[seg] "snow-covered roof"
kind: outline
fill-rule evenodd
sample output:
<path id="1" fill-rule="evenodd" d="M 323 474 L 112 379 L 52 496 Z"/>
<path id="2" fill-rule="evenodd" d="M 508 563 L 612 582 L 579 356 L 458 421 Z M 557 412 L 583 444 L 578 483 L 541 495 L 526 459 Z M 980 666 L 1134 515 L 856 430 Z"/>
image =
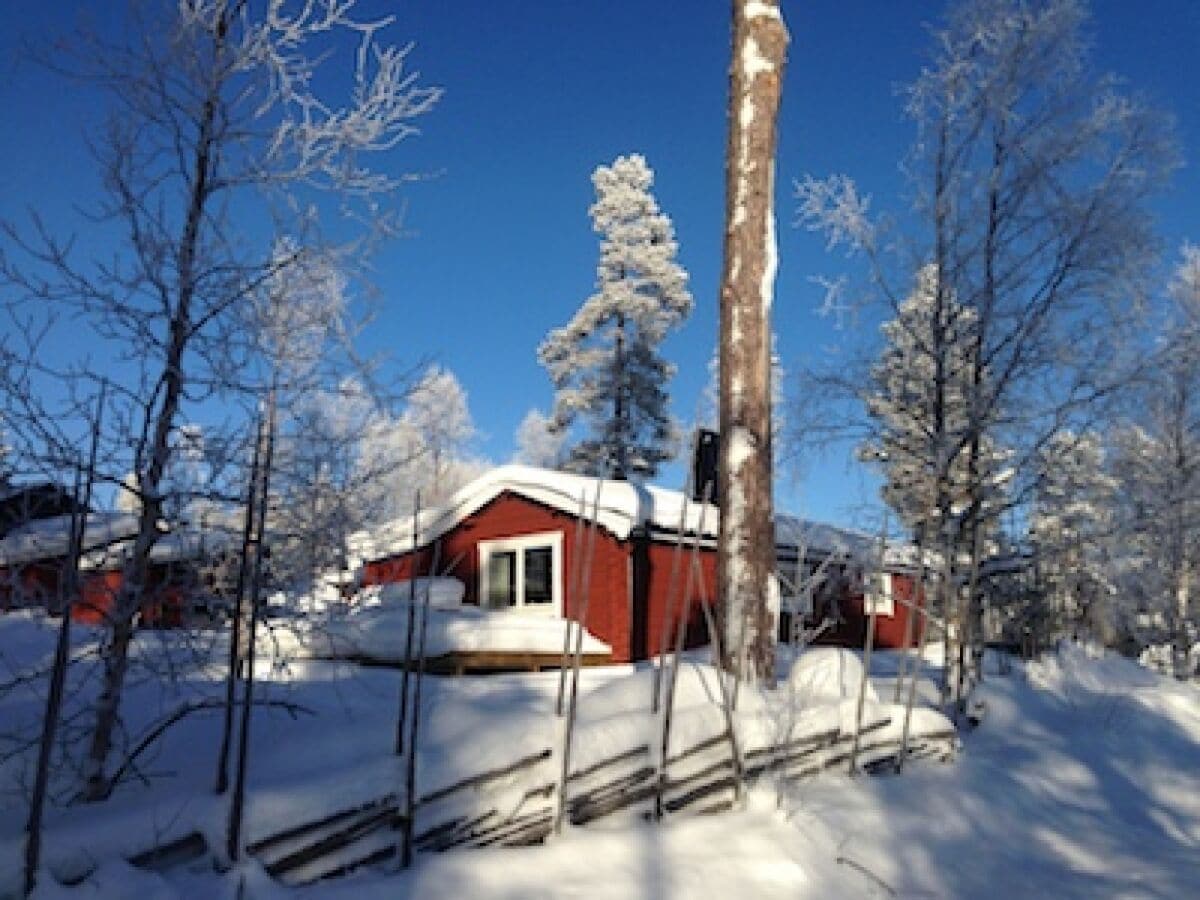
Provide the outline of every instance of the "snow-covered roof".
<path id="1" fill-rule="evenodd" d="M 81 555 L 81 568 L 89 570 L 105 570 L 120 567 L 131 548 L 140 526 L 137 514 L 120 512 L 89 513 L 86 522 Z M 65 515 L 30 521 L 11 531 L 0 542 L 0 566 L 24 565 L 41 560 L 61 558 L 68 554 L 72 516 Z M 228 544 L 228 535 L 222 531 L 199 532 L 190 530 L 160 534 L 151 550 L 150 562 L 162 563 L 201 557 L 204 552 Z M 159 522 L 160 531 L 165 532 L 166 524 Z"/>
<path id="2" fill-rule="evenodd" d="M 423 547 L 443 536 L 465 518 L 473 514 L 504 493 L 512 493 L 570 515 L 591 519 L 622 541 L 637 527 L 668 533 L 700 533 L 703 538 L 716 539 L 719 530 L 720 512 L 716 506 L 692 501 L 681 491 L 513 464 L 494 468 L 457 491 L 444 506 L 422 511 L 418 517 L 415 546 Z M 777 546 L 799 546 L 809 553 L 840 553 L 867 563 L 877 551 L 877 538 L 865 533 L 788 516 L 776 516 Z M 361 531 L 348 536 L 350 552 L 364 560 L 381 559 L 410 551 L 414 547 L 413 517 L 402 517 L 372 531 Z M 884 562 L 904 565 L 904 546 L 890 545 Z"/>
<path id="3" fill-rule="evenodd" d="M 418 518 L 416 546 L 424 546 L 442 536 L 463 519 L 473 514 L 504 493 L 513 493 L 571 515 L 584 514 L 621 540 L 627 539 L 631 531 L 640 524 L 678 529 L 684 496 L 679 492 L 638 485 L 631 482 L 610 480 L 519 465 L 506 465 L 492 469 L 459 490 L 441 507 L 423 510 Z M 413 548 L 413 522 L 411 517 L 402 517 L 372 531 L 354 533 L 349 539 L 351 549 L 367 559 L 380 558 L 405 552 Z M 685 528 L 696 530 L 702 513 L 700 504 L 691 503 Z M 714 534 L 715 508 L 709 506 L 704 531 Z"/>
<path id="4" fill-rule="evenodd" d="M 7 566 L 30 563 L 39 560 L 64 556 L 68 551 L 72 516 L 66 515 L 28 521 L 10 532 L 0 542 L 0 565 Z M 138 528 L 138 516 L 126 513 L 101 512 L 89 514 L 86 521 L 82 546 L 85 553 L 102 548 L 135 535 Z"/>
<path id="5" fill-rule="evenodd" d="M 225 532 L 217 530 L 204 532 L 188 531 L 171 532 L 160 535 L 150 549 L 149 562 L 159 564 L 203 558 L 207 553 L 225 546 L 229 543 L 229 537 Z M 108 571 L 121 567 L 133 548 L 133 539 L 117 542 L 84 555 L 81 561 L 81 568 L 88 570 Z"/>

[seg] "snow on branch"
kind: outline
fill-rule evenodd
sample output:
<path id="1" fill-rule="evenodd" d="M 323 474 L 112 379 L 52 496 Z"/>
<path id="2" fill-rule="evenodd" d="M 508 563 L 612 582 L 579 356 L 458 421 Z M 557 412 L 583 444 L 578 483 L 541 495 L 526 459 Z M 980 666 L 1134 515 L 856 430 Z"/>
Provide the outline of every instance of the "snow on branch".
<path id="1" fill-rule="evenodd" d="M 870 218 L 870 196 L 860 195 L 853 179 L 846 175 L 836 174 L 821 180 L 806 174 L 802 180 L 794 180 L 794 195 L 798 202 L 797 214 L 793 226 L 825 234 L 827 250 L 832 250 L 842 245 L 846 246 L 848 255 L 873 249 L 876 229 Z"/>
<path id="2" fill-rule="evenodd" d="M 229 0 L 179 0 L 180 32 L 209 35 L 218 51 L 227 40 L 227 71 L 216 73 L 217 77 L 234 73 L 249 76 L 252 84 L 240 98 L 253 104 L 252 119 L 271 122 L 271 133 L 261 165 L 268 176 L 285 181 L 303 179 L 357 194 L 373 194 L 393 189 L 398 180 L 358 164 L 358 154 L 388 150 L 418 131 L 413 120 L 430 111 L 442 95 L 442 88 L 418 85 L 419 74 L 406 65 L 414 45 L 386 46 L 377 40 L 395 17 L 361 20 L 353 15 L 357 0 L 308 0 L 300 4 L 270 0 L 260 15 L 250 2 L 230 4 Z M 357 39 L 350 103 L 332 106 L 322 100 L 315 87 L 321 63 L 332 54 L 332 48 L 315 46 L 336 41 L 339 34 L 351 34 Z"/>

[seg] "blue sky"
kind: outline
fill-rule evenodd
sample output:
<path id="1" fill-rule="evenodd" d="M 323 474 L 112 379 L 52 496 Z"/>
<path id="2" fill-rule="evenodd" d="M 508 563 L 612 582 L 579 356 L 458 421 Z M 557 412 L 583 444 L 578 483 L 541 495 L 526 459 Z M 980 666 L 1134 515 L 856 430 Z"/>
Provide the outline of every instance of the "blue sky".
<path id="1" fill-rule="evenodd" d="M 478 453 L 501 462 L 512 454 L 512 432 L 529 407 L 549 408 L 552 389 L 534 354 L 546 331 L 565 322 L 592 289 L 598 242 L 587 217 L 593 168 L 624 153 L 641 152 L 656 171 L 656 196 L 676 225 L 682 263 L 690 273 L 696 313 L 664 350 L 680 369 L 672 388 L 677 416 L 689 423 L 697 411 L 715 338 L 723 207 L 723 169 L 730 13 L 724 0 L 649 3 L 644 0 L 374 0 L 365 10 L 395 12 L 394 41 L 415 41 L 411 60 L 426 82 L 446 88 L 440 108 L 421 122 L 422 135 L 399 146 L 389 167 L 433 176 L 406 189 L 408 238 L 385 247 L 374 262 L 382 306 L 364 345 L 393 354 L 398 368 L 426 356 L 452 369 L 464 384 L 480 434 Z M 901 114 L 895 87 L 916 75 L 926 51 L 925 25 L 939 16 L 943 3 L 924 0 L 783 0 L 792 39 L 784 89 L 778 164 L 781 262 L 775 320 L 784 366 L 791 369 L 852 338 L 815 313 L 821 299 L 809 276 L 837 273 L 851 264 L 825 254 L 819 238 L 787 227 L 792 217 L 791 180 L 806 173 L 846 172 L 856 177 L 880 209 L 894 207 L 903 188 L 897 165 L 912 135 Z M 94 97 L 28 65 L 15 51 L 23 37 L 45 41 L 68 29 L 79 12 L 101 16 L 108 4 L 9 0 L 0 49 L 0 103 L 7 125 L 0 140 L 0 217 L 19 217 L 32 205 L 60 232 L 80 228 L 70 204 L 93 195 L 97 186 L 80 137 L 99 116 Z M 1176 115 L 1187 165 L 1157 207 L 1166 248 L 1200 236 L 1195 214 L 1200 174 L 1189 155 L 1200 150 L 1200 89 L 1195 54 L 1200 45 L 1200 2 L 1193 0 L 1094 1 L 1097 65 L 1116 72 Z M 803 479 L 780 478 L 780 507 L 831 521 L 852 522 L 874 493 L 873 482 L 859 465 L 838 454 L 806 462 Z M 682 481 L 673 468 L 659 479 L 668 486 Z"/>

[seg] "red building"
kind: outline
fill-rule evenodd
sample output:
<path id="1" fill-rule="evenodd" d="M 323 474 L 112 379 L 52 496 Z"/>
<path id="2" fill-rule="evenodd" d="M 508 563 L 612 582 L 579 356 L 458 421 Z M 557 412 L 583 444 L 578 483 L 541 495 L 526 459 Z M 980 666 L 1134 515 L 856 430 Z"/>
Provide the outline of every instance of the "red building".
<path id="1" fill-rule="evenodd" d="M 104 623 L 122 583 L 122 571 L 138 527 L 137 516 L 125 513 L 92 513 L 86 517 L 79 568 L 78 591 L 75 597 L 62 596 L 67 564 L 72 517 L 68 515 L 37 519 L 11 529 L 0 542 L 0 609 L 40 607 L 57 614 L 64 603 L 70 602 L 72 620 L 94 624 Z M 144 626 L 167 627 L 183 624 L 192 597 L 197 593 L 196 563 L 205 557 L 205 541 L 199 534 L 174 533 L 161 535 L 151 551 L 148 582 L 138 618 Z"/>
<path id="2" fill-rule="evenodd" d="M 654 656 L 684 616 L 688 646 L 705 643 L 707 632 L 701 603 L 714 606 L 718 508 L 687 501 L 681 492 L 519 466 L 504 466 L 491 471 L 457 492 L 444 507 L 423 512 L 414 543 L 412 519 L 401 519 L 375 532 L 353 535 L 351 550 L 361 559 L 360 580 L 363 585 L 382 584 L 430 574 L 436 562 L 437 573 L 458 578 L 465 586 L 465 602 L 515 615 L 578 617 L 586 602 L 585 628 L 612 648 L 613 661 L 625 662 Z M 913 574 L 885 555 L 884 579 L 864 579 L 862 572 L 878 555 L 870 536 L 780 516 L 776 531 L 782 597 L 781 634 L 790 630 L 793 609 L 811 623 L 828 617 L 833 624 L 822 639 L 861 647 L 866 625 L 862 585 L 869 580 L 884 587 L 877 606 L 877 645 L 891 648 L 902 645 L 909 609 L 902 601 L 915 595 Z M 682 605 L 693 544 L 700 568 Z M 676 594 L 668 621 L 668 601 L 673 580 Z M 802 584 L 800 593 L 788 586 Z"/>

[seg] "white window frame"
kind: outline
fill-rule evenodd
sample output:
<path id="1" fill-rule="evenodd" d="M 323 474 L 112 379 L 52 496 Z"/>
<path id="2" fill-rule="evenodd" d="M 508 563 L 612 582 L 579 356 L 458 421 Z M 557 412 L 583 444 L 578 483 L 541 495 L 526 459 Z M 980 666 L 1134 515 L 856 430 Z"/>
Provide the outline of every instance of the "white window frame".
<path id="1" fill-rule="evenodd" d="M 491 612 L 507 612 L 530 615 L 562 616 L 563 600 L 562 594 L 563 548 L 562 533 L 555 531 L 505 538 L 479 541 L 477 545 L 478 561 L 479 606 Z M 551 592 L 552 602 L 548 604 L 526 604 L 524 598 L 524 550 L 548 546 L 551 550 Z M 516 602 L 512 607 L 493 609 L 490 604 L 488 576 L 490 559 L 493 554 L 515 552 L 515 567 Z"/>
<path id="2" fill-rule="evenodd" d="M 868 577 L 868 588 L 864 594 L 864 615 L 870 615 L 873 609 L 877 616 L 895 617 L 895 605 L 892 574 L 887 572 L 882 572 Z"/>

